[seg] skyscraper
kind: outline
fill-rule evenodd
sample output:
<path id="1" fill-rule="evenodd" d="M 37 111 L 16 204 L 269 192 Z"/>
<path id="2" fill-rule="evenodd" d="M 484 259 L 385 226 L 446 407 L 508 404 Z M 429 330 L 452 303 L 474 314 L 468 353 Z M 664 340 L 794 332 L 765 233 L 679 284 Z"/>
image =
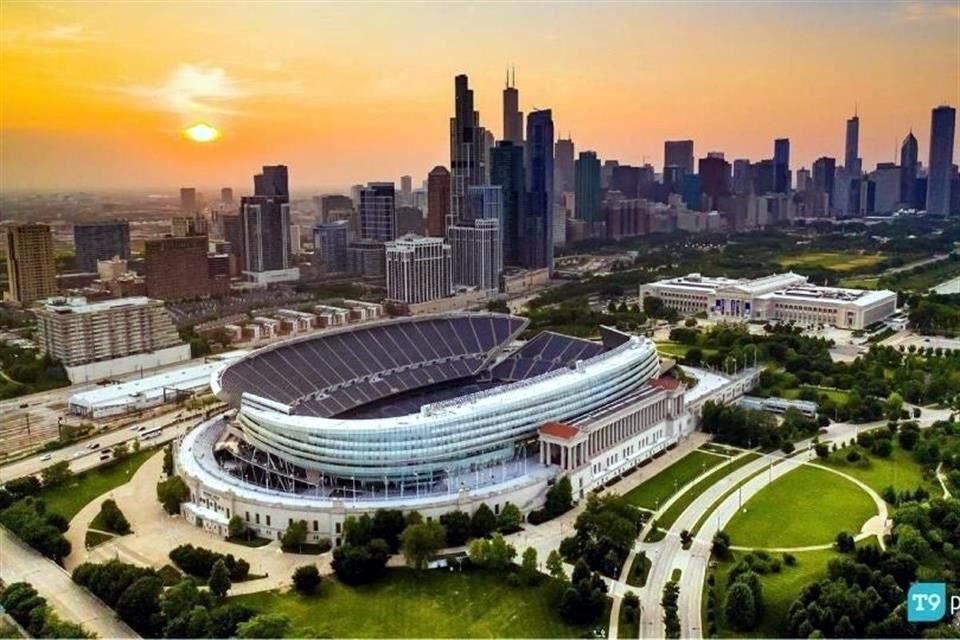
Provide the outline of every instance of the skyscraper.
<path id="1" fill-rule="evenodd" d="M 50 227 L 44 224 L 28 223 L 8 227 L 6 235 L 6 256 L 9 287 L 9 298 L 25 307 L 36 301 L 57 294 L 55 264 L 52 233 Z"/>
<path id="2" fill-rule="evenodd" d="M 599 222 L 601 218 L 601 162 L 594 151 L 584 151 L 579 154 L 575 164 L 575 207 L 576 217 L 591 224 Z"/>
<path id="3" fill-rule="evenodd" d="M 288 172 L 286 165 L 262 166 L 262 173 L 254 176 L 255 195 L 260 196 L 282 196 L 289 197 Z"/>
<path id="4" fill-rule="evenodd" d="M 917 203 L 917 186 L 918 142 L 911 130 L 902 143 L 900 154 L 900 177 L 899 200 L 900 204 L 909 208 L 915 207 Z"/>
<path id="5" fill-rule="evenodd" d="M 844 160 L 844 167 L 848 176 L 852 178 L 861 175 L 861 162 L 859 156 L 859 117 L 855 114 L 852 118 L 848 119 L 846 123 L 845 153 Z"/>
<path id="6" fill-rule="evenodd" d="M 945 216 L 955 212 L 950 212 L 951 194 L 951 183 L 953 176 L 953 155 L 956 115 L 956 110 L 950 106 L 942 105 L 932 110 L 926 205 L 926 210 L 929 215 Z"/>
<path id="7" fill-rule="evenodd" d="M 287 169 L 285 165 L 263 166 L 263 172 L 254 176 L 254 195 L 242 197 L 240 211 L 243 246 L 241 252 L 244 261 L 243 271 L 257 281 L 298 279 L 299 275 L 293 266 L 290 227 L 291 221 L 290 212 Z"/>
<path id="8" fill-rule="evenodd" d="M 694 172 L 694 144 L 693 140 L 677 140 L 675 141 L 665 141 L 664 146 L 664 166 L 678 166 L 683 167 L 687 175 L 692 175 Z"/>
<path id="9" fill-rule="evenodd" d="M 502 140 L 509 141 L 517 145 L 521 145 L 523 141 L 523 115 L 519 108 L 519 97 L 514 74 L 512 80 L 508 72 L 506 84 L 503 93 L 503 131 Z"/>
<path id="10" fill-rule="evenodd" d="M 812 172 L 813 188 L 816 193 L 821 195 L 825 194 L 827 211 L 817 211 L 817 213 L 825 213 L 829 211 L 833 203 L 833 197 L 835 185 L 836 163 L 835 159 L 830 157 L 820 157 L 812 164 Z"/>
<path id="11" fill-rule="evenodd" d="M 444 166 L 435 166 L 428 175 L 427 188 L 427 211 L 426 230 L 428 236 L 441 237 L 445 235 L 447 220 L 449 215 L 451 198 L 451 180 L 450 173 Z"/>
<path id="12" fill-rule="evenodd" d="M 575 147 L 572 139 L 558 139 L 555 145 L 555 193 L 559 198 L 563 193 L 575 190 L 575 161 L 574 159 Z"/>
<path id="13" fill-rule="evenodd" d="M 495 218 L 479 218 L 472 221 L 452 226 L 447 230 L 451 251 L 452 277 L 453 285 L 475 287 L 489 291 L 496 291 L 499 287 L 499 276 L 503 266 L 499 220 Z"/>
<path id="14" fill-rule="evenodd" d="M 401 176 L 400 183 L 401 186 L 399 198 L 399 203 L 405 206 L 409 206 L 412 200 L 412 177 L 408 175 Z"/>
<path id="15" fill-rule="evenodd" d="M 552 276 L 553 270 L 553 172 L 554 126 L 551 109 L 532 111 L 527 118 L 527 140 L 525 144 L 528 159 L 527 166 L 528 202 L 526 214 L 526 223 L 523 227 L 523 248 L 526 253 L 524 263 L 526 267 L 532 269 L 547 268 Z"/>
<path id="16" fill-rule="evenodd" d="M 773 174 L 773 191 L 779 193 L 787 193 L 790 188 L 790 174 L 789 167 L 790 141 L 786 138 L 781 138 L 774 141 Z"/>
<path id="17" fill-rule="evenodd" d="M 125 260 L 129 259 L 130 255 L 129 222 L 125 221 L 105 221 L 94 223 L 78 223 L 74 224 L 73 230 L 77 269 L 81 272 L 88 273 L 97 273 L 97 261 L 110 259 L 117 256 Z"/>
<path id="18" fill-rule="evenodd" d="M 388 299 L 409 304 L 425 302 L 452 295 L 451 248 L 442 238 L 429 238 L 413 235 L 406 235 L 386 244 L 385 251 L 386 285 Z"/>
<path id="19" fill-rule="evenodd" d="M 221 189 L 221 203 L 225 206 L 232 207 L 234 203 L 233 189 L 229 187 L 225 187 Z"/>
<path id="20" fill-rule="evenodd" d="M 197 208 L 197 196 L 195 188 L 180 188 L 180 210 L 185 213 L 191 214 L 191 215 L 195 213 Z"/>
<path id="21" fill-rule="evenodd" d="M 367 187 L 361 189 L 359 211 L 361 239 L 385 242 L 393 240 L 395 236 L 394 220 L 395 210 L 395 190 L 393 182 L 370 182 Z"/>
<path id="22" fill-rule="evenodd" d="M 468 78 L 464 73 L 455 77 L 455 104 L 454 115 L 450 121 L 451 192 L 450 218 L 454 221 L 459 221 L 463 215 L 465 195 L 469 186 L 482 184 L 484 179 L 484 169 L 482 159 L 484 155 L 483 149 L 485 134 L 480 125 L 478 112 L 474 110 L 474 101 L 473 92 L 468 85 Z"/>
<path id="23" fill-rule="evenodd" d="M 523 147 L 508 141 L 499 142 L 492 152 L 491 183 L 501 188 L 501 202 L 502 210 L 500 230 L 503 248 L 503 263 L 510 266 L 518 266 L 522 265 L 521 246 L 521 222 L 524 218 L 527 204 L 526 197 L 526 182 Z"/>
<path id="24" fill-rule="evenodd" d="M 702 193 L 711 198 L 710 207 L 716 207 L 718 198 L 729 194 L 730 164 L 721 156 L 711 152 L 706 158 L 700 158 L 698 166 L 698 172 L 701 178 Z"/>
<path id="25" fill-rule="evenodd" d="M 465 216 L 465 220 L 470 221 L 480 219 L 492 219 L 501 220 L 503 214 L 502 189 L 499 185 L 486 185 L 482 186 L 473 186 L 468 189 Z"/>
<path id="26" fill-rule="evenodd" d="M 334 272 L 344 272 L 349 270 L 348 247 L 350 239 L 350 224 L 348 220 L 339 220 L 332 222 L 318 223 L 313 227 L 314 257 L 314 269 L 319 274 Z"/>

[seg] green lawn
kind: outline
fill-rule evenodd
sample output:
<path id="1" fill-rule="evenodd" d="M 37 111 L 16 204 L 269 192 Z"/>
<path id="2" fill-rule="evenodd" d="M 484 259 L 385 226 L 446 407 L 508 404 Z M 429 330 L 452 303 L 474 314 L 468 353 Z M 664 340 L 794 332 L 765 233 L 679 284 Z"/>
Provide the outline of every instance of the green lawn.
<path id="1" fill-rule="evenodd" d="M 850 288 L 873 290 L 879 288 L 879 276 L 851 276 L 853 277 L 842 278 L 839 283 L 840 286 Z"/>
<path id="2" fill-rule="evenodd" d="M 894 437 L 892 455 L 888 458 L 884 459 L 858 447 L 862 455 L 861 460 L 855 463 L 848 462 L 845 457 L 851 448 L 845 448 L 830 455 L 829 459 L 818 462 L 848 474 L 865 483 L 879 493 L 887 486 L 892 486 L 899 492 L 905 490 L 913 491 L 922 485 L 934 495 L 940 490 L 939 483 L 929 483 L 924 480 L 922 467 L 914 461 L 910 452 L 904 451 Z"/>
<path id="3" fill-rule="evenodd" d="M 627 584 L 639 588 L 645 585 L 652 563 L 650 559 L 644 554 L 639 553 L 635 555 L 627 580 Z"/>
<path id="4" fill-rule="evenodd" d="M 810 389 L 815 390 L 818 396 L 825 395 L 835 403 L 840 406 L 846 405 L 849 399 L 849 393 L 845 391 L 815 386 L 805 385 L 797 388 L 783 390 L 781 395 L 785 398 L 790 399 L 796 399 L 799 395 L 801 389 Z"/>
<path id="5" fill-rule="evenodd" d="M 832 550 L 796 552 L 797 564 L 792 567 L 784 565 L 780 573 L 771 573 L 761 576 L 764 598 L 764 611 L 758 628 L 749 632 L 734 631 L 726 626 L 722 611 L 727 589 L 727 575 L 736 563 L 736 559 L 746 554 L 734 552 L 733 559 L 718 563 L 717 569 L 713 571 L 716 577 L 716 590 L 718 618 L 717 623 L 719 637 L 785 637 L 786 615 L 790 605 L 797 598 L 804 587 L 826 575 L 827 562 L 838 554 Z M 707 625 L 706 596 L 702 599 L 705 606 L 703 624 Z M 782 559 L 781 554 L 770 554 L 774 558 Z M 710 587 L 705 584 L 705 590 Z"/>
<path id="6" fill-rule="evenodd" d="M 133 454 L 114 464 L 100 467 L 78 474 L 66 484 L 42 490 L 39 495 L 46 503 L 48 512 L 61 514 L 69 521 L 89 502 L 109 491 L 129 481 L 132 475 L 153 454 L 159 453 L 158 449 L 147 449 Z"/>
<path id="7" fill-rule="evenodd" d="M 113 539 L 113 536 L 97 531 L 87 531 L 85 535 L 85 547 L 88 549 L 95 547 L 109 540 Z"/>
<path id="8" fill-rule="evenodd" d="M 723 478 L 760 457 L 758 453 L 749 453 L 733 461 L 701 479 L 682 494 L 658 519 L 658 525 L 666 529 L 670 528 L 673 524 L 695 499 L 711 486 L 717 483 Z"/>
<path id="9" fill-rule="evenodd" d="M 696 348 L 700 348 L 703 356 L 707 356 L 715 354 L 717 350 L 711 347 L 702 347 L 698 345 L 690 345 L 667 341 L 656 343 L 657 350 L 662 354 L 675 358 L 685 357 L 689 349 Z"/>
<path id="10" fill-rule="evenodd" d="M 626 500 L 633 505 L 650 510 L 655 510 L 679 489 L 699 476 L 706 470 L 725 461 L 719 456 L 697 451 L 693 451 L 657 474 L 625 494 Z"/>
<path id="11" fill-rule="evenodd" d="M 804 465 L 787 473 L 759 491 L 756 495 L 744 503 L 743 508 L 725 527 L 733 545 L 757 548 L 772 547 L 795 547 L 831 543 L 838 532 L 845 530 L 853 535 L 859 532 L 864 522 L 876 514 L 876 507 L 868 494 L 850 481 L 828 471 Z"/>
<path id="12" fill-rule="evenodd" d="M 835 271 L 851 271 L 876 265 L 884 259 L 884 255 L 876 254 L 860 254 L 852 252 L 831 252 L 823 251 L 789 255 L 779 260 L 780 265 L 785 268 L 808 267 L 817 267 L 831 269 Z"/>
<path id="13" fill-rule="evenodd" d="M 392 569 L 382 581 L 353 588 L 326 577 L 317 595 L 303 596 L 291 591 L 271 591 L 234 597 L 231 601 L 250 606 L 259 612 L 282 613 L 291 619 L 290 636 L 367 638 L 376 637 L 410 638 L 493 637 L 571 638 L 582 637 L 586 629 L 564 623 L 555 611 L 552 584 L 546 579 L 537 587 L 509 586 L 503 574 L 472 571 L 461 573 L 442 571 L 427 571 L 419 574 L 409 569 Z"/>

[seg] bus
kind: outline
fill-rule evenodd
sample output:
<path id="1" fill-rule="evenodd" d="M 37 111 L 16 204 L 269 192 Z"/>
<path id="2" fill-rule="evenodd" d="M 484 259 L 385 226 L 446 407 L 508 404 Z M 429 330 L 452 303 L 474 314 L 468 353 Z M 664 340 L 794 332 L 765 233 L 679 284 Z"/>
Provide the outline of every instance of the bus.
<path id="1" fill-rule="evenodd" d="M 140 435 L 141 440 L 149 440 L 160 436 L 163 430 L 163 427 L 156 427 L 144 430 Z"/>

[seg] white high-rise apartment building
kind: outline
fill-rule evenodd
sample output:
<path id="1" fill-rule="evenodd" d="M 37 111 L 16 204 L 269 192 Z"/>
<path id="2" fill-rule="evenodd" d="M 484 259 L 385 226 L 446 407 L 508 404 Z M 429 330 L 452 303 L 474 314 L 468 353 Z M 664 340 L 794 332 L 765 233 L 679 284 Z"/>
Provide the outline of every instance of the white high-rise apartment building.
<path id="1" fill-rule="evenodd" d="M 407 234 L 392 242 L 388 242 L 385 249 L 387 298 L 391 300 L 409 304 L 413 304 L 435 300 L 452 295 L 451 260 L 451 246 L 441 238 L 424 237 L 413 234 Z"/>
<path id="2" fill-rule="evenodd" d="M 499 277 L 503 267 L 502 244 L 499 221 L 493 217 L 488 219 L 477 219 L 472 222 L 449 227 L 448 236 L 452 252 L 453 274 L 453 283 L 458 286 L 476 287 L 483 290 L 496 291 L 499 287 Z"/>

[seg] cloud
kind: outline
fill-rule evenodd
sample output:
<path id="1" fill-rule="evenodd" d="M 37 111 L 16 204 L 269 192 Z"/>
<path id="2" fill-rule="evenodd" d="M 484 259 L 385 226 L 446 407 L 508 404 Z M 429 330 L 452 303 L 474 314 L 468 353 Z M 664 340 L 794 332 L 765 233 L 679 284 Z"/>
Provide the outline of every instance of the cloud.
<path id="1" fill-rule="evenodd" d="M 181 64 L 175 68 L 163 83 L 156 86 L 135 85 L 119 89 L 121 92 L 150 101 L 163 109 L 187 116 L 236 113 L 236 110 L 226 104 L 249 96 L 250 92 L 244 89 L 220 67 L 191 64 Z"/>
<path id="2" fill-rule="evenodd" d="M 99 39 L 99 35 L 90 32 L 81 24 L 64 24 L 60 25 L 55 25 L 39 32 L 36 36 L 42 40 L 57 42 L 67 42 L 71 43 L 88 42 L 94 41 Z"/>
<path id="3" fill-rule="evenodd" d="M 920 22 L 950 20 L 960 21 L 960 3 L 950 0 L 945 1 L 931 0 L 908 0 L 900 5 L 898 16 L 901 20 L 908 22 Z"/>

